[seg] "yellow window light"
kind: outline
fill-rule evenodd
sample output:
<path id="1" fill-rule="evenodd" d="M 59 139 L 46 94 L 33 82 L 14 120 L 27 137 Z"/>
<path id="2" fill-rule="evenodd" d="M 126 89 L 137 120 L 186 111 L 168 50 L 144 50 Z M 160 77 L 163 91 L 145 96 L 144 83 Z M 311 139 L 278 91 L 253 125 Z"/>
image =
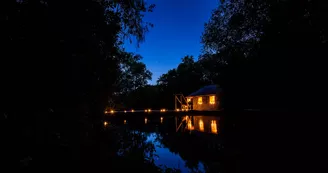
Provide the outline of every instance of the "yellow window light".
<path id="1" fill-rule="evenodd" d="M 200 131 L 204 131 L 204 123 L 202 119 L 200 119 L 199 122 L 199 129 Z"/>
<path id="2" fill-rule="evenodd" d="M 202 104 L 203 103 L 202 98 L 203 97 L 198 97 L 198 104 Z"/>
<path id="3" fill-rule="evenodd" d="M 191 102 L 191 98 L 187 98 L 187 101 L 188 103 Z"/>
<path id="4" fill-rule="evenodd" d="M 215 104 L 215 96 L 210 96 L 210 104 Z"/>

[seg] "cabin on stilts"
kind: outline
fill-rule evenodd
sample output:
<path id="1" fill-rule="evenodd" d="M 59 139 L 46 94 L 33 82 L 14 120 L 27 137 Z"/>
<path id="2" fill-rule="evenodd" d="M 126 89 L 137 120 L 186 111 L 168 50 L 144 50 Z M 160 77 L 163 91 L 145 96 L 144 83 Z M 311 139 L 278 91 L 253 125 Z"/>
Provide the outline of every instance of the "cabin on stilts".
<path id="1" fill-rule="evenodd" d="M 222 89 L 216 85 L 208 85 L 192 93 L 186 97 L 188 104 L 189 105 L 191 110 L 200 111 L 216 111 L 221 109 L 220 99 L 221 97 Z"/>

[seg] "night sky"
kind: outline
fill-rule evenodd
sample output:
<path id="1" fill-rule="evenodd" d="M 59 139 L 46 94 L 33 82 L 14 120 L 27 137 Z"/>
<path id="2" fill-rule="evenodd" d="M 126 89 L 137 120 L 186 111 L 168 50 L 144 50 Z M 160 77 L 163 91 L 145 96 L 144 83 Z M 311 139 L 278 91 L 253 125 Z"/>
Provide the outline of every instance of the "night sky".
<path id="1" fill-rule="evenodd" d="M 146 36 L 145 42 L 141 44 L 139 48 L 137 48 L 135 42 L 131 44 L 127 41 L 125 44 L 125 49 L 130 52 L 134 52 L 141 55 L 144 59 L 142 61 L 146 64 L 148 69 L 153 73 L 151 84 L 155 84 L 160 75 L 167 72 L 170 69 L 176 68 L 177 66 L 185 55 L 193 55 L 196 61 L 201 50 L 200 38 L 204 28 L 204 23 L 208 21 L 211 15 L 211 11 L 218 5 L 218 0 L 150 0 L 147 2 L 156 4 L 156 7 L 153 12 L 145 16 L 144 20 L 153 23 L 154 26 Z"/>

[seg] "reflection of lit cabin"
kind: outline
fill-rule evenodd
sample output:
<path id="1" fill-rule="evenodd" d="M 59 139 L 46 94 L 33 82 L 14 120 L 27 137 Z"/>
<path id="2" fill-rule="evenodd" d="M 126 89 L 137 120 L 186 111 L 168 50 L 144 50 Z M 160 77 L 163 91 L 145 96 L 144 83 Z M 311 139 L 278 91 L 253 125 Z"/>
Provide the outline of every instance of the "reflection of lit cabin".
<path id="1" fill-rule="evenodd" d="M 202 132 L 212 133 L 217 134 L 219 133 L 219 128 L 218 126 L 220 119 L 219 117 L 211 116 L 195 116 L 189 117 L 187 116 L 186 120 L 187 124 L 186 128 L 189 130 L 194 130 Z"/>
<path id="2" fill-rule="evenodd" d="M 214 111 L 219 110 L 220 106 L 220 95 L 222 90 L 216 85 L 208 85 L 187 96 L 187 102 L 192 105 L 192 110 L 203 111 Z"/>

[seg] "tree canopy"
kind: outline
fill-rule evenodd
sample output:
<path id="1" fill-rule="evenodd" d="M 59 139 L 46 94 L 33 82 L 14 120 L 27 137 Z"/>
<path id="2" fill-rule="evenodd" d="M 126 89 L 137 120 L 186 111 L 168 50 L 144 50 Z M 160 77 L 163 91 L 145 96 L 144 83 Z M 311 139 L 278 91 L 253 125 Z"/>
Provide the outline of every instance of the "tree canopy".
<path id="1" fill-rule="evenodd" d="M 291 0 L 281 1 L 268 1 L 248 0 L 242 1 L 228 0 L 222 2 L 220 6 L 213 11 L 211 18 L 206 24 L 202 39 L 204 50 L 205 59 L 210 59 L 213 55 L 220 63 L 224 62 L 225 67 L 220 69 L 221 75 L 221 84 L 225 91 L 227 107 L 236 108 L 262 108 L 274 109 L 279 108 L 288 109 L 314 107 L 322 107 L 321 96 L 326 93 L 322 87 L 323 83 L 322 78 L 326 72 L 324 65 L 326 61 L 327 52 L 324 51 L 327 47 L 326 39 L 327 35 L 327 26 L 323 23 L 327 18 L 327 3 L 323 1 L 295 1 Z"/>
<path id="2" fill-rule="evenodd" d="M 1 40 L 3 47 L 1 63 L 4 67 L 2 69 L 4 87 L 3 92 L 3 98 L 6 102 L 7 111 L 14 111 L 25 110 L 38 111 L 51 109 L 57 111 L 67 111 L 67 107 L 77 110 L 86 109 L 91 111 L 102 112 L 109 98 L 116 89 L 115 84 L 122 79 L 145 71 L 145 65 L 139 62 L 140 58 L 124 51 L 122 47 L 123 41 L 128 38 L 136 38 L 137 44 L 145 40 L 145 34 L 153 24 L 143 21 L 144 13 L 153 11 L 154 5 L 148 4 L 143 0 L 133 1 L 135 0 L 121 1 L 103 0 L 99 1 L 91 0 L 79 0 L 67 1 L 61 0 L 33 1 L 18 1 L 6 0 L 1 2 L 3 25 L 1 36 Z M 136 76 L 134 87 L 144 84 L 146 80 L 150 79 L 151 73 L 146 71 L 146 76 L 141 80 L 142 76 Z M 28 103 L 21 104 L 21 98 L 29 99 Z M 21 109 L 16 109 L 19 104 Z M 129 66 L 128 70 L 124 68 Z"/>

